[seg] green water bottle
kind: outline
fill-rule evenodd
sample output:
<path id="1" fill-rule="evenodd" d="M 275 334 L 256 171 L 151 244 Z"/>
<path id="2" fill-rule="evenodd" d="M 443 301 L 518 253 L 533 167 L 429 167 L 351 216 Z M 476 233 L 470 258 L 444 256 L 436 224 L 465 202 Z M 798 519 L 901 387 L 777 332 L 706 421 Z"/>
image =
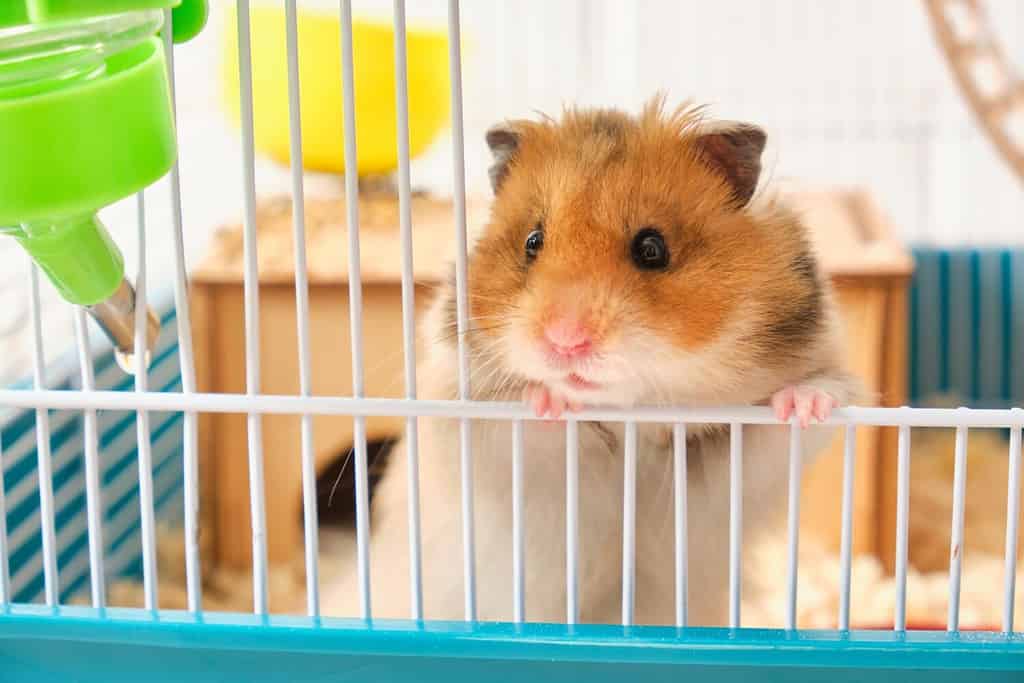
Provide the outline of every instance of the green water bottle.
<path id="1" fill-rule="evenodd" d="M 173 40 L 180 43 L 199 33 L 209 15 L 206 0 L 1 0 L 0 5 L 0 234 L 11 235 L 28 253 L 66 301 L 85 308 L 112 341 L 122 367 L 130 371 L 134 346 L 135 290 L 125 277 L 123 256 L 98 216 L 98 211 L 147 187 L 169 171 L 176 156 L 175 132 L 165 56 L 159 33 L 164 29 L 164 10 L 172 9 Z M 150 310 L 147 328 L 147 359 L 155 346 L 160 323 Z"/>

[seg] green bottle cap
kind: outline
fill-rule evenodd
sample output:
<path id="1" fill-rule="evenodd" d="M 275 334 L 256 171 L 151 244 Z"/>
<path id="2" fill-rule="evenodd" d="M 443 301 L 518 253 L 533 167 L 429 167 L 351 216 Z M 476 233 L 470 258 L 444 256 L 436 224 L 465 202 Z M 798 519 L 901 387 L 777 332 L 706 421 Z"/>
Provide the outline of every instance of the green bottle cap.
<path id="1" fill-rule="evenodd" d="M 41 82 L 12 86 L 18 96 L 6 98 L 0 65 L 0 150 L 0 225 L 10 225 L 91 213 L 128 196 L 158 180 L 170 169 L 176 153 L 174 127 L 162 44 L 155 36 L 104 60 L 101 73 L 85 72 L 74 85 L 51 89 Z M 25 88 L 35 86 L 40 92 L 24 96 Z"/>
<path id="2" fill-rule="evenodd" d="M 163 43 L 157 35 L 163 27 L 165 9 L 171 9 L 175 42 L 182 42 L 199 33 L 208 18 L 207 0 L 0 0 L 0 151 L 0 235 L 13 235 L 67 301 L 87 307 L 122 352 L 130 348 L 134 294 L 125 280 L 123 256 L 96 215 L 104 207 L 140 191 L 168 172 L 176 156 L 175 132 Z"/>
<path id="3" fill-rule="evenodd" d="M 71 21 L 148 9 L 172 9 L 173 39 L 175 43 L 181 43 L 189 40 L 198 34 L 206 24 L 209 14 L 208 0 L 1 0 L 0 5 L 0 29 L 14 26 Z"/>

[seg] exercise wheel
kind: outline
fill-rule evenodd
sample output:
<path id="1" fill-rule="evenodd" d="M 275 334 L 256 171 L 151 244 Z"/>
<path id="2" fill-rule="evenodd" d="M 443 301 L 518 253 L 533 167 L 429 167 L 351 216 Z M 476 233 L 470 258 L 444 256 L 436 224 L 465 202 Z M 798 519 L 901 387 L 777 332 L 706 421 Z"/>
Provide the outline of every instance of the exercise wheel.
<path id="1" fill-rule="evenodd" d="M 1007 58 L 994 32 L 982 2 L 978 0 L 924 0 L 934 33 L 961 92 L 991 142 L 1020 179 L 1024 182 L 1024 82 Z M 1011 129 L 1014 121 L 1017 129 Z"/>

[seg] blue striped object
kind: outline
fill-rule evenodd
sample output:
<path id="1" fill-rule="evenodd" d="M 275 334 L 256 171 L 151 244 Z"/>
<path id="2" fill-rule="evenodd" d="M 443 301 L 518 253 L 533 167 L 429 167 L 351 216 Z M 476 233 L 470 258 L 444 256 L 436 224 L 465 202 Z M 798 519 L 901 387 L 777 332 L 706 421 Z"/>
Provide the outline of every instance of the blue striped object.
<path id="1" fill-rule="evenodd" d="M 945 249 L 921 247 L 913 250 L 916 268 L 910 292 L 909 392 L 912 405 L 924 403 L 940 395 L 954 396 L 964 405 L 972 407 L 1003 407 L 1024 404 L 1024 360 L 1017 351 L 1024 342 L 1024 249 Z"/>
<path id="2" fill-rule="evenodd" d="M 41 602 L 44 587 L 34 410 L 21 410 L 7 415 L 0 422 L 1 456 L 6 492 L 8 542 L 12 598 L 16 602 Z M 135 412 L 101 411 L 98 416 L 99 452 L 104 527 L 105 569 L 108 577 L 137 575 L 141 569 L 136 422 Z M 59 576 L 60 598 L 63 603 L 88 586 L 89 567 L 84 464 L 83 421 L 79 411 L 50 410 L 51 448 Z M 173 518 L 180 514 L 182 485 L 182 430 L 180 413 L 154 412 L 150 414 L 155 499 L 158 518 Z M 175 314 L 173 308 L 165 306 L 161 321 L 161 331 L 149 372 L 149 386 L 156 391 L 181 391 Z M 97 389 L 133 391 L 135 379 L 119 370 L 109 345 L 94 358 Z M 70 358 L 49 372 L 53 379 L 49 388 L 68 390 L 79 386 L 79 367 Z"/>

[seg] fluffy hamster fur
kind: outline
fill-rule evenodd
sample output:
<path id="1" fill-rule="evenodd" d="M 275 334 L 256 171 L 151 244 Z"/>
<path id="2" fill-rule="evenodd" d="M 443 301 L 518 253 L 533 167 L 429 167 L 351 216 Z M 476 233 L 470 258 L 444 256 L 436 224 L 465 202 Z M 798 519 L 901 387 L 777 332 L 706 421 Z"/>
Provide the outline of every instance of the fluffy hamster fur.
<path id="1" fill-rule="evenodd" d="M 699 109 L 685 106 L 668 113 L 657 98 L 635 118 L 614 110 L 567 110 L 559 120 L 513 121 L 494 127 L 486 137 L 495 159 L 491 174 L 495 195 L 490 219 L 472 244 L 468 267 L 470 328 L 465 337 L 470 356 L 473 400 L 519 400 L 525 387 L 543 384 L 571 402 L 592 405 L 767 405 L 780 390 L 796 386 L 826 393 L 842 405 L 857 400 L 859 384 L 842 369 L 838 324 L 828 284 L 821 277 L 802 224 L 780 204 L 755 195 L 765 134 L 754 125 L 708 121 Z M 579 423 L 579 604 L 582 623 L 614 623 L 621 619 L 623 425 Z M 561 421 L 526 421 L 524 431 L 525 596 L 527 621 L 560 622 L 566 620 L 565 429 Z M 420 418 L 419 465 L 424 615 L 428 620 L 464 618 L 463 559 L 458 419 Z M 728 620 L 729 436 L 721 427 L 688 426 L 689 618 L 694 625 L 723 625 Z M 481 620 L 512 620 L 512 425 L 494 420 L 471 423 L 477 617 Z M 638 441 L 635 624 L 672 624 L 674 617 L 672 441 L 668 426 L 640 425 Z M 397 444 L 373 501 L 371 548 L 372 614 L 377 618 L 409 617 L 408 457 L 403 443 Z M 774 523 L 786 497 L 789 427 L 781 424 L 743 427 L 744 543 Z M 458 398 L 458 365 L 454 283 L 442 289 L 423 326 L 428 352 L 419 369 L 422 398 Z M 566 369 L 543 354 L 538 339 L 546 320 L 567 310 L 588 323 L 597 352 L 580 366 L 593 386 L 582 389 L 566 381 Z M 669 256 L 666 268 L 639 270 L 630 253 L 636 232 L 653 225 L 663 236 Z M 360 613 L 355 561 L 349 576 L 325 590 L 325 613 L 354 616 Z M 811 425 L 800 442 L 807 462 L 831 439 L 832 430 Z M 544 233 L 543 247 L 532 259 L 524 257 L 524 241 L 539 225 Z"/>

